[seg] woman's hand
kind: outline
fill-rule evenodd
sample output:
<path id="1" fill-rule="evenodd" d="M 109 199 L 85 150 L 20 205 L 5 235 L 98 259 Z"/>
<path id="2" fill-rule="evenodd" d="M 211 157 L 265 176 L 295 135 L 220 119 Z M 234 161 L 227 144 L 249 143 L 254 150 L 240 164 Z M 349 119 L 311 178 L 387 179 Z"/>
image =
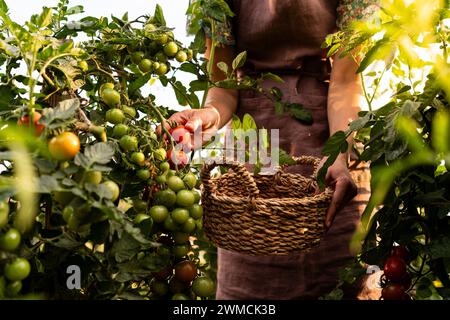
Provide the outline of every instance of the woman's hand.
<path id="1" fill-rule="evenodd" d="M 348 169 L 347 162 L 342 155 L 337 158 L 333 165 L 329 166 L 325 179 L 325 183 L 330 187 L 334 189 L 334 191 L 330 205 L 327 211 L 325 222 L 325 226 L 327 230 L 330 228 L 338 211 L 341 209 L 357 195 L 357 187 L 352 178 Z"/>
<path id="2" fill-rule="evenodd" d="M 219 129 L 220 119 L 220 115 L 216 108 L 210 106 L 202 109 L 189 109 L 174 114 L 167 120 L 170 122 L 174 122 L 178 125 L 184 125 L 186 129 L 193 133 L 194 137 L 192 137 L 191 145 L 196 149 L 200 148 L 205 143 L 209 141 Z M 169 129 L 167 122 L 165 126 Z"/>

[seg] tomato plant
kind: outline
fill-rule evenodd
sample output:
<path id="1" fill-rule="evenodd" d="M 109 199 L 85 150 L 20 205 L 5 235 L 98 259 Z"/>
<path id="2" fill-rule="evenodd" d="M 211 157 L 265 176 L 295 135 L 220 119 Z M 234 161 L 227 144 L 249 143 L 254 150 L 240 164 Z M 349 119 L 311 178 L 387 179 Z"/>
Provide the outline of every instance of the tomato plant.
<path id="1" fill-rule="evenodd" d="M 167 26 L 161 8 L 157 5 L 154 14 L 131 19 L 125 13 L 122 17 L 100 18 L 85 16 L 74 26 L 68 23 L 71 14 L 82 11 L 82 6 L 70 7 L 68 0 L 62 0 L 53 8 L 45 8 L 22 26 L 11 20 L 6 3 L 0 0 L 0 121 L 0 284 L 0 298 L 28 296 L 55 299 L 145 299 L 197 298 L 189 282 L 196 277 L 207 275 L 210 263 L 199 255 L 206 245 L 202 233 L 200 197 L 197 188 L 197 169 L 189 163 L 188 154 L 176 152 L 180 162 L 175 165 L 171 156 L 178 141 L 164 139 L 155 132 L 175 110 L 155 104 L 155 95 L 142 93 L 149 82 L 158 81 L 164 86 L 170 86 L 180 104 L 199 109 L 198 87 L 185 87 L 175 76 L 175 71 L 188 72 L 198 77 L 198 82 L 208 82 L 205 61 L 196 59 L 196 51 L 205 44 L 197 42 L 187 47 L 175 38 L 171 28 Z M 80 266 L 82 290 L 69 290 L 66 285 L 66 268 L 71 265 Z M 187 269 L 180 270 L 184 260 L 189 262 Z M 21 63 L 27 68 L 23 74 L 18 67 Z M 88 40 L 79 41 L 79 35 Z"/>

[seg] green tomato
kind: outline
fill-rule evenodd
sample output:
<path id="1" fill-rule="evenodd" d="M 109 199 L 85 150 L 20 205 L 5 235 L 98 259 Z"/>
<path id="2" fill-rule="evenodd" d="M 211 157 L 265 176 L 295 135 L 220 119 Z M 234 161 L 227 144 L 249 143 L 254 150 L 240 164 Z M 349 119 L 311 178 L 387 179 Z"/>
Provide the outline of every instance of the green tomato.
<path id="1" fill-rule="evenodd" d="M 163 175 L 158 175 L 155 179 L 158 184 L 165 184 L 167 180 L 167 178 L 165 174 L 161 174 Z"/>
<path id="2" fill-rule="evenodd" d="M 182 226 L 181 230 L 186 233 L 190 233 L 189 234 L 195 231 L 197 226 L 195 220 L 192 218 L 190 216 Z"/>
<path id="3" fill-rule="evenodd" d="M 177 192 L 185 188 L 183 180 L 177 176 L 170 176 L 169 178 L 168 176 L 167 183 L 168 187 L 175 192 Z"/>
<path id="4" fill-rule="evenodd" d="M 165 149 L 163 148 L 157 148 L 159 149 L 154 150 L 153 154 L 154 154 L 155 159 L 161 161 L 165 160 L 167 156 L 167 153 Z"/>
<path id="5" fill-rule="evenodd" d="M 150 23 L 148 23 L 144 26 L 144 30 L 150 32 L 152 32 L 156 30 L 157 28 L 154 24 Z"/>
<path id="6" fill-rule="evenodd" d="M 173 41 L 171 41 L 164 46 L 163 50 L 165 55 L 169 57 L 174 57 L 177 53 L 179 49 L 177 44 Z"/>
<path id="7" fill-rule="evenodd" d="M 201 199 L 201 195 L 199 191 L 195 190 L 192 190 L 193 195 L 194 193 L 195 203 L 199 203 Z"/>
<path id="8" fill-rule="evenodd" d="M 66 205 L 70 203 L 74 197 L 74 196 L 71 192 L 65 191 L 55 191 L 53 197 L 55 201 L 62 205 Z"/>
<path id="9" fill-rule="evenodd" d="M 6 292 L 9 297 L 12 297 L 17 296 L 20 292 L 22 288 L 22 283 L 19 279 L 18 281 L 14 281 L 10 283 L 6 286 Z"/>
<path id="10" fill-rule="evenodd" d="M 136 164 L 140 166 L 144 166 L 145 164 L 145 157 L 144 153 L 140 152 L 133 152 L 130 157 L 131 161 Z"/>
<path id="11" fill-rule="evenodd" d="M 131 60 L 134 64 L 138 65 L 144 57 L 144 52 L 140 51 L 136 51 L 138 52 L 134 52 L 131 56 Z"/>
<path id="12" fill-rule="evenodd" d="M 201 231 L 203 228 L 203 223 L 202 219 L 197 219 L 199 220 L 195 220 L 196 225 L 196 229 L 197 231 Z"/>
<path id="13" fill-rule="evenodd" d="M 125 135 L 120 138 L 119 143 L 120 147 L 125 151 L 133 151 L 137 149 L 138 145 L 138 141 L 136 137 L 135 136 Z"/>
<path id="14" fill-rule="evenodd" d="M 172 248 L 172 252 L 175 257 L 175 258 L 180 259 L 186 256 L 190 251 L 190 245 L 182 244 L 184 245 L 176 245 Z"/>
<path id="15" fill-rule="evenodd" d="M 156 40 L 158 44 L 163 45 L 167 43 L 169 39 L 169 38 L 168 34 L 164 33 L 165 34 L 161 34 Z"/>
<path id="16" fill-rule="evenodd" d="M 164 205 L 164 206 L 168 207 L 172 207 L 176 202 L 176 193 L 173 191 L 169 189 L 165 189 L 167 190 L 164 190 L 157 192 L 155 196 L 157 200 L 158 204 Z"/>
<path id="17" fill-rule="evenodd" d="M 195 197 L 193 193 L 191 191 L 187 190 L 180 190 L 179 192 L 178 190 L 176 204 L 183 207 L 191 207 L 195 202 Z"/>
<path id="18" fill-rule="evenodd" d="M 181 208 L 175 208 L 171 213 L 171 217 L 174 222 L 180 225 L 184 224 L 189 218 L 189 211 L 185 209 Z"/>
<path id="19" fill-rule="evenodd" d="M 134 208 L 137 212 L 144 211 L 147 209 L 148 205 L 147 201 L 145 201 L 140 199 L 136 199 L 134 200 L 133 201 L 133 206 Z"/>
<path id="20" fill-rule="evenodd" d="M 151 60 L 147 59 L 143 59 L 139 64 L 138 66 L 140 70 L 144 73 L 147 73 L 151 71 L 153 66 L 153 62 Z"/>
<path id="21" fill-rule="evenodd" d="M 178 62 L 182 63 L 186 61 L 187 61 L 188 57 L 187 53 L 185 51 L 179 50 L 181 51 L 178 51 L 175 57 L 175 58 Z"/>
<path id="22" fill-rule="evenodd" d="M 147 169 L 140 169 L 136 172 L 136 176 L 139 180 L 144 181 L 148 180 L 150 178 L 151 174 L 149 170 Z"/>
<path id="23" fill-rule="evenodd" d="M 202 218 L 203 214 L 203 208 L 201 205 L 197 204 L 193 204 L 189 209 L 190 216 L 194 219 L 197 219 L 195 220 Z"/>
<path id="24" fill-rule="evenodd" d="M 169 287 L 166 281 L 165 281 L 154 279 L 151 283 L 151 289 L 154 294 L 161 297 L 166 295 L 169 291 Z"/>
<path id="25" fill-rule="evenodd" d="M 176 231 L 177 227 L 175 223 L 171 217 L 172 216 L 169 216 L 165 219 L 164 224 L 164 228 L 169 231 L 173 231 L 172 232 Z"/>
<path id="26" fill-rule="evenodd" d="M 115 201 L 119 198 L 120 193 L 120 189 L 119 187 L 114 181 L 108 180 L 101 184 L 104 186 L 110 191 L 111 195 L 110 200 Z"/>
<path id="27" fill-rule="evenodd" d="M 102 179 L 102 173 L 99 171 L 88 171 L 84 173 L 84 181 L 85 183 L 89 183 L 97 185 L 100 184 L 100 183 Z"/>
<path id="28" fill-rule="evenodd" d="M 4 273 L 5 277 L 11 281 L 19 281 L 24 279 L 27 278 L 30 273 L 31 269 L 31 267 L 29 263 L 26 259 L 22 258 L 16 258 L 13 262 L 6 264 L 5 268 L 4 269 Z"/>
<path id="29" fill-rule="evenodd" d="M 205 298 L 208 297 L 212 296 L 215 292 L 215 286 L 214 281 L 209 278 L 204 276 L 200 276 L 195 279 L 192 284 L 192 290 L 197 296 Z"/>
<path id="30" fill-rule="evenodd" d="M 165 161 L 161 163 L 159 167 L 159 169 L 163 172 L 168 172 L 166 171 L 170 170 L 170 164 L 166 161 Z"/>
<path id="31" fill-rule="evenodd" d="M 65 222 L 68 223 L 70 219 L 74 214 L 74 208 L 71 206 L 67 206 L 63 209 L 62 214 L 62 216 Z"/>
<path id="32" fill-rule="evenodd" d="M 170 178 L 168 177 L 176 176 L 177 173 L 176 170 L 170 170 L 167 172 L 167 177 Z"/>
<path id="33" fill-rule="evenodd" d="M 181 293 L 177 293 L 172 296 L 171 300 L 192 300 L 185 294 Z"/>
<path id="34" fill-rule="evenodd" d="M 173 238 L 175 243 L 178 244 L 185 244 L 189 242 L 189 234 L 180 232 L 177 232 L 173 234 Z"/>
<path id="35" fill-rule="evenodd" d="M 115 85 L 112 83 L 105 83 L 103 84 L 102 84 L 99 90 L 100 95 L 102 95 L 103 91 L 107 89 L 112 90 L 114 90 Z"/>
<path id="36" fill-rule="evenodd" d="M 192 60 L 193 58 L 193 56 L 194 54 L 192 49 L 188 49 L 187 52 L 187 56 L 188 60 Z"/>
<path id="37" fill-rule="evenodd" d="M 162 52 L 158 52 L 157 54 L 156 52 L 155 59 L 157 62 L 161 62 L 166 63 L 168 60 L 167 56 Z M 154 67 L 155 69 L 157 68 L 155 67 Z"/>
<path id="38" fill-rule="evenodd" d="M 113 132 L 113 136 L 117 138 L 121 138 L 125 135 L 127 134 L 129 129 L 127 125 L 122 123 L 119 123 L 114 126 Z"/>
<path id="39" fill-rule="evenodd" d="M 104 89 L 101 94 L 101 97 L 106 104 L 111 107 L 115 107 L 120 104 L 120 100 L 121 101 L 119 92 L 113 89 Z"/>
<path id="40" fill-rule="evenodd" d="M 125 115 L 122 110 L 121 110 L 117 108 L 115 108 L 108 110 L 106 113 L 106 120 L 111 123 L 114 124 L 118 124 L 122 123 L 125 119 Z"/>
<path id="41" fill-rule="evenodd" d="M 123 111 L 125 115 L 133 119 L 134 118 L 136 117 L 137 113 L 135 108 L 127 106 L 122 106 Z"/>
<path id="42" fill-rule="evenodd" d="M 9 216 L 9 205 L 7 201 L 0 201 L 0 229 L 6 226 L 8 222 Z"/>
<path id="43" fill-rule="evenodd" d="M 165 206 L 161 205 L 155 205 L 150 208 L 150 215 L 154 222 L 155 221 L 157 223 L 162 223 L 166 220 L 169 215 L 168 209 Z"/>
<path id="44" fill-rule="evenodd" d="M 21 240 L 21 235 L 19 231 L 15 229 L 12 228 L 5 233 L 1 235 L 0 236 L 0 249 L 6 251 L 11 251 L 9 252 L 16 250 L 20 244 Z"/>
<path id="45" fill-rule="evenodd" d="M 183 179 L 184 182 L 189 189 L 193 189 L 195 186 L 197 182 L 197 178 L 196 177 L 193 173 L 190 172 L 186 174 Z"/>
<path id="46" fill-rule="evenodd" d="M 166 74 L 167 73 L 169 68 L 167 64 L 162 62 L 158 64 L 160 65 L 159 66 L 156 70 L 155 68 L 155 72 L 156 74 L 161 76 Z"/>
<path id="47" fill-rule="evenodd" d="M 135 224 L 139 224 L 143 221 L 152 218 L 148 215 L 143 213 L 140 213 L 136 215 L 133 221 Z"/>

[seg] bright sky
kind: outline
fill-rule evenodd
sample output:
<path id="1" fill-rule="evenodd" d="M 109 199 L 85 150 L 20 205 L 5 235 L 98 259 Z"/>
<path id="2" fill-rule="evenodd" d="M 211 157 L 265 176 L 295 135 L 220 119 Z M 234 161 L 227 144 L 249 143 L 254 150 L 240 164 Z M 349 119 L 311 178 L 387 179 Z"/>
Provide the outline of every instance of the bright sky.
<path id="1" fill-rule="evenodd" d="M 84 6 L 85 13 L 80 16 L 93 16 L 97 17 L 104 16 L 109 17 L 113 15 L 120 17 L 128 11 L 130 19 L 145 14 L 153 14 L 156 4 L 160 4 L 163 9 L 165 17 L 168 27 L 175 28 L 174 33 L 177 39 L 187 45 L 192 41 L 192 37 L 187 37 L 186 32 L 186 17 L 185 13 L 190 0 L 71 0 L 70 6 L 80 5 Z M 51 7 L 57 4 L 59 0 L 5 0 L 10 10 L 10 14 L 13 19 L 19 23 L 23 22 L 33 14 L 40 12 L 43 6 Z M 157 103 L 176 108 L 177 104 L 176 99 L 171 89 L 156 84 L 152 86 L 151 91 L 157 98 Z M 188 75 L 179 72 L 180 80 L 186 83 L 191 79 Z M 75 21 L 78 16 L 72 16 Z"/>

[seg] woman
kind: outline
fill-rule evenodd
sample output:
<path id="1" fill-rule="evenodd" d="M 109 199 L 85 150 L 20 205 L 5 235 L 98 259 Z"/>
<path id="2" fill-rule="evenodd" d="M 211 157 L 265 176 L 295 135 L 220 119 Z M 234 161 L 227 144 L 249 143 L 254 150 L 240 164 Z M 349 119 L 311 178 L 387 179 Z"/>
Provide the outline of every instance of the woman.
<path id="1" fill-rule="evenodd" d="M 277 86 L 282 90 L 284 100 L 301 104 L 312 113 L 314 121 L 313 125 L 305 125 L 288 115 L 276 115 L 272 101 L 255 92 L 228 90 L 217 88 L 210 89 L 205 108 L 200 110 L 188 110 L 177 113 L 170 120 L 186 125 L 190 130 L 216 131 L 227 123 L 234 113 L 241 116 L 247 113 L 253 116 L 258 126 L 268 129 L 280 129 L 280 147 L 294 155 L 311 155 L 319 157 L 325 141 L 334 132 L 347 129 L 349 121 L 356 118 L 360 107 L 361 89 L 360 78 L 355 73 L 357 65 L 352 59 L 334 57 L 330 75 L 320 47 L 326 36 L 354 19 L 361 19 L 373 13 L 376 8 L 373 0 L 235 0 L 231 4 L 236 15 L 231 23 L 219 27 L 222 46 L 216 50 L 214 61 L 223 61 L 230 65 L 236 54 L 245 50 L 248 54 L 247 63 L 240 73 L 250 75 L 269 71 L 281 76 L 285 82 L 279 85 L 266 80 L 264 85 L 268 87 Z M 318 248 L 306 253 L 299 253 L 286 256 L 250 256 L 239 253 L 218 249 L 218 278 L 217 299 L 295 299 L 316 298 L 330 291 L 336 285 L 338 270 L 353 258 L 347 247 L 368 195 L 368 176 L 359 166 L 349 170 L 349 154 L 342 154 L 328 170 L 325 182 L 335 190 L 324 222 L 328 231 Z M 221 72 L 215 68 L 213 75 L 216 80 L 220 80 Z M 206 58 L 210 56 L 211 40 L 207 44 Z"/>

